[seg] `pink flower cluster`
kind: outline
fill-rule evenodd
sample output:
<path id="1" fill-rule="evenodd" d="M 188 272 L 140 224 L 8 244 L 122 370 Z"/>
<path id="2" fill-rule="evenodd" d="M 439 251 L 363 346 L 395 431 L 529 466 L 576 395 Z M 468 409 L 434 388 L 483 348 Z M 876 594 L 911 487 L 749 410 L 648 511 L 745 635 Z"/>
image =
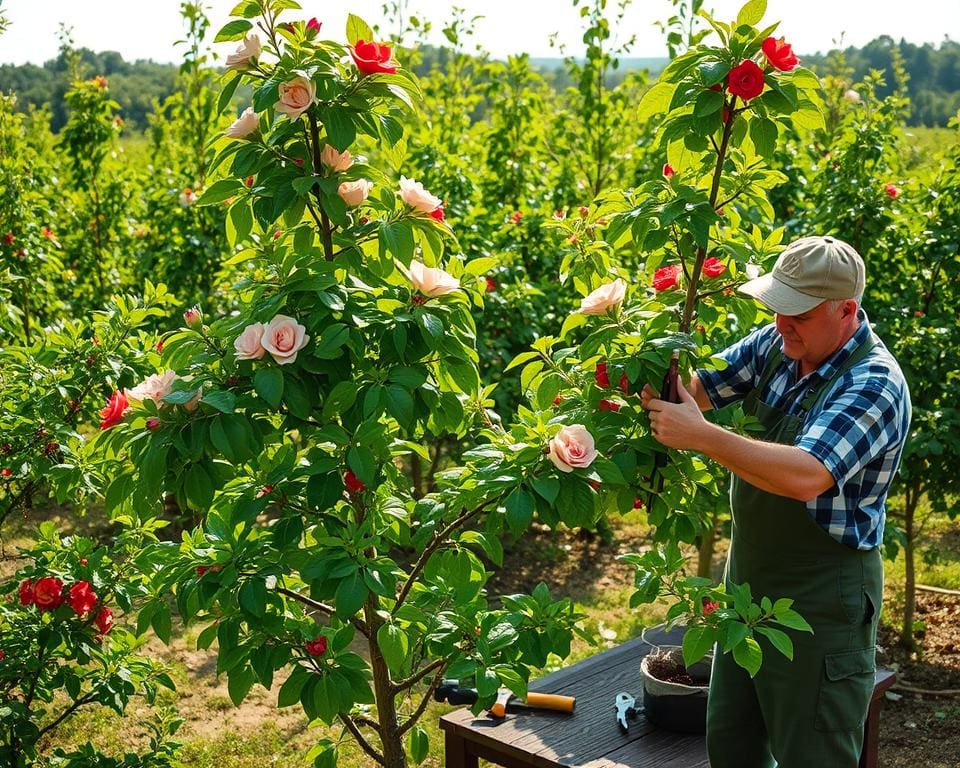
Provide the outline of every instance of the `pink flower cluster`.
<path id="1" fill-rule="evenodd" d="M 284 315 L 277 315 L 266 324 L 257 322 L 246 326 L 234 343 L 237 360 L 258 360 L 263 358 L 264 354 L 269 353 L 276 363 L 282 365 L 295 362 L 298 352 L 310 341 L 310 336 L 306 334 L 306 328 L 291 317 Z"/>

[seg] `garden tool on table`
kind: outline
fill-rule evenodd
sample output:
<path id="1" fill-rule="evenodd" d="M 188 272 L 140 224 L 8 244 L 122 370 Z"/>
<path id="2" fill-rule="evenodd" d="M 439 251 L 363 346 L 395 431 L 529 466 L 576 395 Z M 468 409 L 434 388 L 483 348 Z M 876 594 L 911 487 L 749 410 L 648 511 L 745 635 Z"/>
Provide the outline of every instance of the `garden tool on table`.
<path id="1" fill-rule="evenodd" d="M 488 711 L 491 716 L 499 719 L 505 717 L 507 711 L 535 709 L 573 713 L 575 703 L 575 697 L 556 694 L 529 692 L 524 700 L 517 697 L 507 687 L 498 690 L 497 700 Z M 461 687 L 458 680 L 443 680 L 434 693 L 435 700 L 452 704 L 474 704 L 478 698 L 477 690 L 471 688 Z"/>
<path id="2" fill-rule="evenodd" d="M 615 702 L 617 713 L 617 721 L 622 731 L 626 733 L 629 727 L 628 718 L 634 718 L 643 712 L 643 706 L 637 706 L 635 697 L 625 692 L 619 692 L 616 697 Z"/>

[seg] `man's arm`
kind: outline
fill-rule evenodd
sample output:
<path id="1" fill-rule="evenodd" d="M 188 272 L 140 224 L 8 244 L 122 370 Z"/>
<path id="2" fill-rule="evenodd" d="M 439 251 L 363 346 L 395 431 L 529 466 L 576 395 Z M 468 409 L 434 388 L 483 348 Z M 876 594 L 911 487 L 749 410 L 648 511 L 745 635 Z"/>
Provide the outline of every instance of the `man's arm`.
<path id="1" fill-rule="evenodd" d="M 648 410 L 654 437 L 668 447 L 698 451 L 724 466 L 746 481 L 765 491 L 806 502 L 812 500 L 834 486 L 834 478 L 823 463 L 798 447 L 761 441 L 739 435 L 706 421 L 700 412 L 705 409 L 699 395 L 703 397 L 709 408 L 709 401 L 699 381 L 694 378 L 689 392 L 680 381 L 678 389 L 682 402 L 675 404 L 649 397 L 646 389 L 642 394 L 643 407 Z"/>

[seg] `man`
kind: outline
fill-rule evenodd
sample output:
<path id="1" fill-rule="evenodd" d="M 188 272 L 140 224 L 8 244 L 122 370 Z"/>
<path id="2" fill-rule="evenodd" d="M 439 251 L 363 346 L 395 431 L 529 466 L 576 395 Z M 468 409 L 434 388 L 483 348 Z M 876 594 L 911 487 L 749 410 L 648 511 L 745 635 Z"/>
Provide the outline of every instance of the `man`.
<path id="1" fill-rule="evenodd" d="M 668 447 L 698 451 L 730 469 L 733 524 L 725 580 L 751 585 L 754 596 L 789 597 L 814 630 L 814 634 L 790 631 L 795 656 L 791 663 L 758 635 L 764 654 L 763 666 L 753 680 L 724 653 L 715 657 L 708 703 L 707 743 L 712 768 L 857 768 L 862 745 L 863 725 L 874 683 L 876 634 L 883 582 L 881 554 L 885 500 L 908 432 L 910 416 L 909 391 L 897 363 L 872 331 L 859 304 L 865 281 L 864 261 L 852 247 L 836 238 L 816 236 L 796 240 L 780 255 L 772 272 L 739 288 L 775 312 L 775 323 L 759 329 L 720 354 L 729 366 L 722 370 L 698 370 L 687 388 L 679 386 L 680 404 L 662 402 L 648 385 L 641 394 L 655 438 Z M 763 425 L 760 438 L 743 437 L 706 421 L 700 411 L 738 402 Z"/>

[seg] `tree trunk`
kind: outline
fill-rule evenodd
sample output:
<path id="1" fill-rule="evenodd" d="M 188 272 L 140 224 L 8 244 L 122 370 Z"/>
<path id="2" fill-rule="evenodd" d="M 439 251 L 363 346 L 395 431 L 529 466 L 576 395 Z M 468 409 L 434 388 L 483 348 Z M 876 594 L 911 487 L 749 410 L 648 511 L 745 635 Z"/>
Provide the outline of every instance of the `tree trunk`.
<path id="1" fill-rule="evenodd" d="M 384 622 L 377 614 L 378 602 L 376 596 L 371 593 L 364 608 L 366 622 L 370 632 L 369 642 L 370 660 L 373 677 L 375 698 L 381 732 L 382 752 L 385 768 L 406 768 L 406 757 L 403 747 L 403 739 L 399 729 L 398 713 L 396 707 L 396 699 L 392 690 L 390 672 L 376 640 L 378 630 Z"/>
<path id="2" fill-rule="evenodd" d="M 700 577 L 711 578 L 712 563 L 717 535 L 717 521 L 715 517 L 711 517 L 710 526 L 704 535 L 699 546 L 698 553 L 698 562 L 697 575 Z"/>
<path id="3" fill-rule="evenodd" d="M 900 645 L 904 648 L 912 651 L 916 645 L 913 628 L 915 611 L 916 583 L 915 566 L 915 514 L 920 496 L 920 489 L 918 485 L 912 485 L 907 488 L 905 495 L 904 528 L 907 541 L 904 550 L 905 563 L 904 608 L 903 620 L 900 636 Z"/>

